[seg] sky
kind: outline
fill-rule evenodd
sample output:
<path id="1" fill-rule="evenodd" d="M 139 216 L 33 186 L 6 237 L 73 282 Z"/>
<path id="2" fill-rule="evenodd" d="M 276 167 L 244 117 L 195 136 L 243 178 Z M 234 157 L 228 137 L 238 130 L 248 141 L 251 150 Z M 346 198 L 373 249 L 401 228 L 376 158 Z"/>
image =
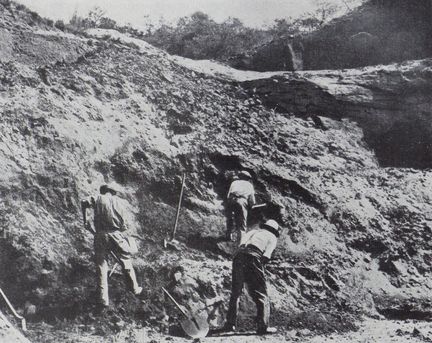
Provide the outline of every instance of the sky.
<path id="1" fill-rule="evenodd" d="M 68 22 L 75 10 L 80 15 L 86 15 L 89 10 L 97 6 L 106 11 L 106 15 L 121 24 L 130 23 L 135 26 L 144 25 L 145 21 L 144 17 L 148 15 L 150 22 L 157 23 L 161 16 L 171 22 L 183 16 L 189 15 L 197 11 L 205 12 L 217 21 L 222 21 L 229 17 L 237 17 L 247 26 L 257 27 L 267 24 L 271 24 L 276 18 L 297 17 L 316 8 L 317 0 L 17 0 L 29 8 L 37 12 L 42 16 L 57 20 L 58 18 Z M 327 0 L 329 1 L 343 4 L 342 0 Z"/>

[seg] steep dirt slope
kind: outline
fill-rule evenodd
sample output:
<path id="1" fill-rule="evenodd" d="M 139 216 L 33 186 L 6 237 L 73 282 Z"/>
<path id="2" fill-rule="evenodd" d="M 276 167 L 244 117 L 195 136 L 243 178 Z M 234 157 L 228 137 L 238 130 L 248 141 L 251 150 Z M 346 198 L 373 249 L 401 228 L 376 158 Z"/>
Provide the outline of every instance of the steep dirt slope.
<path id="1" fill-rule="evenodd" d="M 0 58 L 0 102 L 1 228 L 6 231 L 0 243 L 1 285 L 24 312 L 51 322 L 65 318 L 84 320 L 94 296 L 92 252 L 92 237 L 81 228 L 79 200 L 96 191 L 102 182 L 115 180 L 123 190 L 122 195 L 129 202 L 131 231 L 141 237 L 136 271 L 149 293 L 144 306 L 123 291 L 121 275 L 115 275 L 110 283 L 114 304 L 125 321 L 132 317 L 165 330 L 159 286 L 167 284 L 170 269 L 181 264 L 186 270 L 187 277 L 174 291 L 182 302 L 195 309 L 229 296 L 231 247 L 217 238 L 224 233 L 223 197 L 235 171 L 245 167 L 253 173 L 259 200 L 270 203 L 266 209 L 251 216 L 251 227 L 264 218 L 275 217 L 285 229 L 275 254 L 282 260 L 269 268 L 274 322 L 281 327 L 312 327 L 319 331 L 353 329 L 352 316 L 362 313 L 377 316 L 377 309 L 386 316 L 429 317 L 430 271 L 430 172 L 404 169 L 380 169 L 372 150 L 364 143 L 362 129 L 348 120 L 322 119 L 323 123 L 279 113 L 264 106 L 258 96 L 251 96 L 239 83 L 197 72 L 202 65 L 193 68 L 142 42 L 120 37 L 114 32 L 92 32 L 88 38 L 67 35 L 42 26 L 31 27 L 19 19 L 23 14 L 13 4 L 0 10 L 0 28 L 10 36 L 10 54 Z M 172 226 L 182 171 L 187 173 L 184 207 L 179 224 L 180 251 L 162 250 L 161 241 Z M 212 325 L 219 325 L 226 309 L 223 304 L 208 310 Z M 249 301 L 243 323 L 250 326 L 253 308 Z M 24 42 L 35 40 L 45 42 L 29 48 Z"/>

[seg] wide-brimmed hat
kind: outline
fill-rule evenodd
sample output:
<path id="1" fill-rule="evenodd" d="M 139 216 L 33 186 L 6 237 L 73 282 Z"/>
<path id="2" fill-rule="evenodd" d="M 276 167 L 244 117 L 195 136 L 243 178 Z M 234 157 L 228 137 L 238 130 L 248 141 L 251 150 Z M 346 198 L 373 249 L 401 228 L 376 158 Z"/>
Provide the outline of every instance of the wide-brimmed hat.
<path id="1" fill-rule="evenodd" d="M 250 173 L 248 171 L 242 170 L 238 175 L 240 178 L 250 180 L 248 179 L 252 179 L 252 177 Z"/>
<path id="2" fill-rule="evenodd" d="M 265 222 L 266 223 L 261 224 L 261 228 L 265 229 L 273 233 L 278 237 L 279 237 L 281 230 L 280 226 L 279 225 L 275 220 L 271 219 L 270 219 Z"/>

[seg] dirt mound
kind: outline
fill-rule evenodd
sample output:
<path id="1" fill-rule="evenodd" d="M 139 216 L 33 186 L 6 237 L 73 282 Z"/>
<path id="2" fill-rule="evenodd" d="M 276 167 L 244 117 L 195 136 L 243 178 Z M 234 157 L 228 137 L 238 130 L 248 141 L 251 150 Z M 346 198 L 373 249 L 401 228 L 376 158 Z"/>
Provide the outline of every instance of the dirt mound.
<path id="1" fill-rule="evenodd" d="M 172 285 L 172 290 L 186 306 L 196 310 L 204 307 L 213 326 L 219 325 L 224 315 L 230 284 L 230 250 L 218 239 L 224 233 L 223 198 L 234 172 L 245 167 L 253 173 L 259 201 L 270 205 L 250 217 L 251 228 L 266 218 L 276 218 L 285 229 L 275 254 L 284 262 L 270 267 L 270 289 L 275 323 L 282 328 L 312 326 L 323 331 L 334 330 L 336 311 L 340 330 L 352 328 L 345 324 L 360 314 L 377 315 L 377 310 L 386 313 L 387 306 L 403 306 L 410 298 L 427 312 L 430 289 L 429 244 L 430 172 L 380 168 L 373 152 L 363 140 L 363 132 L 354 122 L 322 118 L 322 123 L 266 108 L 258 95 L 252 95 L 236 81 L 204 73 L 206 64 L 183 63 L 154 48 L 109 31 L 82 37 L 70 36 L 49 28 L 25 26 L 16 16 L 17 26 L 7 28 L 16 47 L 36 36 L 50 46 L 51 54 L 44 54 L 48 45 L 40 44 L 24 49 L 16 49 L 0 59 L 1 115 L 0 166 L 1 226 L 5 234 L 0 243 L 2 286 L 21 309 L 36 321 L 44 320 L 54 324 L 68 318 L 89 327 L 93 320 L 82 313 L 90 313 L 94 295 L 94 274 L 92 237 L 82 229 L 79 204 L 81 199 L 97 191 L 102 182 L 114 180 L 121 185 L 123 198 L 129 202 L 131 231 L 141 238 L 136 273 L 149 293 L 144 306 L 129 294 L 124 294 L 121 275 L 114 275 L 110 290 L 116 311 L 111 320 L 116 323 L 134 318 L 145 324 L 160 325 L 162 331 L 173 325 L 177 314 L 166 306 L 159 287 L 169 284 L 171 270 L 180 264 L 188 274 L 181 284 Z M 184 204 L 178 228 L 181 251 L 163 250 L 161 241 L 172 227 L 182 172 L 187 172 Z M 1 5 L 0 27 L 6 26 L 15 9 Z M 246 300 L 243 322 L 249 328 L 254 307 Z M 217 303 L 219 299 L 226 301 L 206 309 L 209 303 Z"/>

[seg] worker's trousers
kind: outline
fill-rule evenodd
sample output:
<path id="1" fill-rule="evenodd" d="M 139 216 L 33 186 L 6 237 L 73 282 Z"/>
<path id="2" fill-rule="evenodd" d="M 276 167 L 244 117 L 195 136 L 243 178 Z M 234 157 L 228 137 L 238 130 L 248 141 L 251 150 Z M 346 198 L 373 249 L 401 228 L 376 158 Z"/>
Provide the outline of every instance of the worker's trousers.
<path id="1" fill-rule="evenodd" d="M 268 329 L 270 312 L 270 305 L 267 292 L 266 278 L 264 268 L 261 261 L 261 257 L 257 254 L 251 254 L 241 251 L 234 257 L 232 271 L 232 289 L 227 316 L 226 324 L 235 326 L 236 324 L 238 310 L 239 300 L 243 290 L 243 286 L 246 285 L 248 289 L 248 293 L 256 304 L 257 312 L 256 322 L 258 330 Z"/>
<path id="2" fill-rule="evenodd" d="M 233 198 L 228 200 L 226 210 L 226 215 L 227 235 L 230 235 L 236 228 L 237 232 L 237 238 L 236 242 L 239 247 L 243 237 L 247 230 L 248 204 L 247 199 L 243 198 Z"/>
<path id="3" fill-rule="evenodd" d="M 100 300 L 103 305 L 108 306 L 109 304 L 108 281 L 108 277 L 109 269 L 107 260 L 111 250 L 119 257 L 119 262 L 123 270 L 127 287 L 136 295 L 141 290 L 137 282 L 136 275 L 132 263 L 131 255 L 123 251 L 116 240 L 112 238 L 112 233 L 96 233 L 94 242 L 95 254 L 95 259 L 97 270 L 97 283 Z"/>

